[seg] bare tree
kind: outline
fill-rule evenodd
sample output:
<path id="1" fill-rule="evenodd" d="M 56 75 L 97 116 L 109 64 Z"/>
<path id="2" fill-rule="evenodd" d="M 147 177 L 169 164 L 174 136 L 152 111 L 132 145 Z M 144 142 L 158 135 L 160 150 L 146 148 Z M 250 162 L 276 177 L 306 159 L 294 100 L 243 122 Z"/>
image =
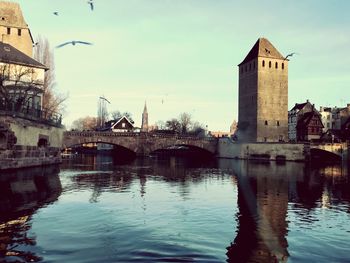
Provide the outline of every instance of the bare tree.
<path id="1" fill-rule="evenodd" d="M 192 124 L 191 117 L 192 116 L 188 113 L 184 112 L 185 113 L 181 113 L 179 117 L 179 121 L 181 125 L 181 131 L 182 133 L 186 133 L 189 132 L 191 124 Z"/>
<path id="2" fill-rule="evenodd" d="M 41 92 L 40 83 L 38 83 L 38 79 L 36 77 L 36 72 L 34 68 L 30 67 L 13 64 L 5 58 L 2 58 L 2 62 L 0 65 L 0 105 L 3 109 L 17 111 L 22 111 L 31 109 L 35 108 L 36 99 Z"/>
<path id="3" fill-rule="evenodd" d="M 172 118 L 171 120 L 166 121 L 165 127 L 166 125 L 167 129 L 175 132 L 181 133 L 181 123 L 176 118 Z"/>
<path id="4" fill-rule="evenodd" d="M 72 129 L 80 131 L 87 130 L 95 130 L 97 126 L 97 118 L 95 117 L 87 116 L 78 119 L 74 121 L 73 121 L 72 125 Z"/>
<path id="5" fill-rule="evenodd" d="M 34 55 L 35 59 L 49 68 L 45 73 L 44 79 L 42 107 L 44 108 L 47 114 L 51 114 L 55 112 L 60 113 L 60 114 L 64 113 L 65 107 L 64 102 L 68 99 L 68 94 L 64 94 L 58 93 L 56 89 L 55 90 L 56 85 L 55 76 L 54 56 L 52 51 L 51 51 L 49 43 L 47 39 L 40 36 L 37 39 L 37 43 Z"/>

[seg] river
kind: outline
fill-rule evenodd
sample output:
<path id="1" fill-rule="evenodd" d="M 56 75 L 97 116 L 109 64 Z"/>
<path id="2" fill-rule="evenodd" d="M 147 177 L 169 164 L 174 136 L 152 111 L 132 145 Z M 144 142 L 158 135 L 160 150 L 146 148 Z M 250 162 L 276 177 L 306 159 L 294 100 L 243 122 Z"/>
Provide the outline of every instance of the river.
<path id="1" fill-rule="evenodd" d="M 223 159 L 202 162 L 173 157 L 162 159 L 137 159 L 128 163 L 121 163 L 109 155 L 80 155 L 63 162 L 61 166 L 28 169 L 0 174 L 0 262 L 293 262 L 350 262 L 350 177 L 346 165 L 334 165 L 314 166 L 301 163 L 262 163 Z"/>

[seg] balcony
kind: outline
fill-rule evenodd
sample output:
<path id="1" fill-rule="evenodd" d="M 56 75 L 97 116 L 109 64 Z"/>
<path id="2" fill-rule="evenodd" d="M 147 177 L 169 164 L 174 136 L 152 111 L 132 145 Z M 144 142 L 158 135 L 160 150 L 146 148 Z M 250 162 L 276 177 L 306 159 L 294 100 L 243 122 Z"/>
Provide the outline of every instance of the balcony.
<path id="1" fill-rule="evenodd" d="M 54 112 L 44 109 L 39 109 L 28 107 L 16 105 L 15 103 L 0 103 L 0 116 L 10 116 L 16 118 L 20 118 L 32 121 L 39 123 L 57 127 L 62 127 L 62 115 L 56 112 Z"/>

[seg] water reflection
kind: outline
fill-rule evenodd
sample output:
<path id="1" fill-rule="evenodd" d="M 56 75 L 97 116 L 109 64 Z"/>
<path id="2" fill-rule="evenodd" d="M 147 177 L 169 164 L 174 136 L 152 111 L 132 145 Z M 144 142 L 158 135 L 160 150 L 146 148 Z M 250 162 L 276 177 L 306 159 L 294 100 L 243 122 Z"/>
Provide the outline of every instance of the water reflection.
<path id="1" fill-rule="evenodd" d="M 10 172 L 1 172 L 0 181 L 0 262 L 36 262 L 43 259 L 35 253 L 36 238 L 35 235 L 29 233 L 32 225 L 32 215 L 40 208 L 55 201 L 61 193 L 61 184 L 58 176 L 59 170 L 58 166 L 44 168 L 35 168 Z"/>
<path id="2" fill-rule="evenodd" d="M 349 195 L 350 191 L 349 178 L 346 167 L 336 166 L 316 167 L 299 163 L 287 163 L 280 165 L 275 163 L 233 162 L 222 160 L 219 166 L 232 168 L 237 177 L 238 187 L 238 203 L 239 211 L 237 215 L 238 229 L 234 240 L 227 249 L 228 262 L 287 262 L 289 257 L 287 236 L 289 229 L 288 209 L 296 213 L 296 220 L 300 222 L 320 220 L 315 216 L 310 216 L 315 208 L 336 206 L 345 202 L 348 213 L 350 205 Z"/>

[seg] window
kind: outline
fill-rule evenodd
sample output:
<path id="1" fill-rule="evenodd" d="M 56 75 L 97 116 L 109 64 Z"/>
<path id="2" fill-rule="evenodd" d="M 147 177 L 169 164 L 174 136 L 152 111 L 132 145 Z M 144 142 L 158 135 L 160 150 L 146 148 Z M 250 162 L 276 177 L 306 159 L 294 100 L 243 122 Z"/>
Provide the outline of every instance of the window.
<path id="1" fill-rule="evenodd" d="M 122 128 L 125 128 L 125 123 L 122 123 Z"/>
<path id="2" fill-rule="evenodd" d="M 21 29 L 18 29 L 18 36 L 21 36 Z"/>
<path id="3" fill-rule="evenodd" d="M 8 35 L 11 34 L 11 28 L 8 27 L 7 29 L 7 33 Z"/>
<path id="4" fill-rule="evenodd" d="M 265 121 L 265 125 L 268 125 L 268 121 L 266 119 Z"/>
<path id="5" fill-rule="evenodd" d="M 267 137 L 264 137 L 264 142 L 267 142 Z"/>
<path id="6" fill-rule="evenodd" d="M 284 63 L 282 63 L 282 71 L 284 68 Z"/>
<path id="7" fill-rule="evenodd" d="M 262 66 L 265 67 L 265 61 L 263 59 L 262 64 Z"/>
<path id="8" fill-rule="evenodd" d="M 278 62 L 275 62 L 275 67 L 277 70 L 278 66 Z"/>
<path id="9" fill-rule="evenodd" d="M 269 63 L 269 68 L 271 68 L 272 64 L 270 60 Z"/>
<path id="10" fill-rule="evenodd" d="M 280 126 L 280 122 L 278 120 L 277 122 L 277 126 Z"/>

